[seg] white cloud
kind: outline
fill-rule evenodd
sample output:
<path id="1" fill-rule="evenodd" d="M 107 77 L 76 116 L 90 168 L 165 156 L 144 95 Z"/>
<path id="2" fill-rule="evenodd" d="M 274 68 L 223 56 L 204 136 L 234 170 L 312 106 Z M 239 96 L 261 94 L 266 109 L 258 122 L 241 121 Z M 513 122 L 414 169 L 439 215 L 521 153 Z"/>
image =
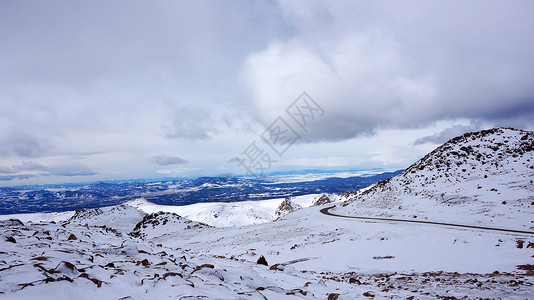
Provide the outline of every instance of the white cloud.
<path id="1" fill-rule="evenodd" d="M 187 160 L 182 159 L 181 157 L 173 156 L 161 155 L 157 155 L 159 156 L 154 156 L 151 158 L 151 162 L 153 162 L 161 166 L 172 165 L 179 164 L 183 164 L 187 163 Z"/>

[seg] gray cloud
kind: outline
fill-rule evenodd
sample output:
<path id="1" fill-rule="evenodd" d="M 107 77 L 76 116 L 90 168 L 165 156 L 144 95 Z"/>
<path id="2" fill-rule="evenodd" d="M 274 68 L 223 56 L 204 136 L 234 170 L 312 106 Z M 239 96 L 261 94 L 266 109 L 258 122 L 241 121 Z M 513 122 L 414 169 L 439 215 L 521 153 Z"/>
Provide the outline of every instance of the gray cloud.
<path id="1" fill-rule="evenodd" d="M 242 163 L 243 160 L 241 158 L 237 157 L 233 157 L 227 161 L 227 163 L 232 164 L 238 164 Z"/>
<path id="2" fill-rule="evenodd" d="M 0 181 L 10 181 L 18 179 L 19 180 L 29 179 L 35 177 L 36 177 L 36 175 L 24 174 L 22 175 L 0 175 Z"/>
<path id="3" fill-rule="evenodd" d="M 0 173 L 9 174 L 17 173 L 25 171 L 46 170 L 47 168 L 46 166 L 39 164 L 35 162 L 22 162 L 22 163 L 18 165 L 14 165 L 10 167 L 0 166 Z"/>
<path id="4" fill-rule="evenodd" d="M 445 129 L 439 133 L 430 136 L 426 136 L 418 139 L 414 141 L 413 145 L 419 145 L 427 143 L 442 144 L 448 141 L 453 138 L 461 135 L 465 133 L 470 132 L 477 131 L 483 128 L 482 124 L 474 122 L 470 125 L 466 126 L 467 125 L 455 125 L 449 128 Z"/>
<path id="5" fill-rule="evenodd" d="M 25 132 L 12 123 L 3 119 L 0 112 L 0 156 L 5 157 L 13 156 L 26 157 L 36 157 L 45 153 L 45 147 L 43 143 L 40 139 Z"/>
<path id="6" fill-rule="evenodd" d="M 156 156 L 153 156 L 150 161 L 162 166 L 170 165 L 183 164 L 187 163 L 187 160 L 185 160 L 179 157 L 176 157 L 164 155 L 160 155 Z"/>
<path id="7" fill-rule="evenodd" d="M 448 2 L 394 2 L 336 1 L 336 5 L 326 2 L 279 1 L 281 8 L 288 21 L 295 29 L 295 35 L 283 41 L 274 41 L 265 49 L 249 55 L 242 68 L 241 81 L 248 90 L 249 105 L 255 110 L 257 118 L 268 126 L 302 91 L 306 91 L 322 105 L 326 113 L 324 117 L 311 125 L 303 137 L 303 141 L 341 140 L 372 133 L 383 128 L 413 128 L 427 125 L 439 120 L 470 119 L 493 123 L 502 123 L 522 117 L 526 122 L 522 127 L 534 125 L 534 86 L 530 83 L 534 75 L 534 20 L 531 13 L 534 9 L 534 3 L 527 1 L 498 2 L 474 1 L 460 4 L 462 9 Z"/>
<path id="8" fill-rule="evenodd" d="M 41 164 L 34 162 L 25 162 L 27 161 L 23 162 L 19 165 L 16 165 L 12 167 L 14 170 L 19 172 L 22 171 L 42 170 L 46 170 L 48 168 L 47 167 Z"/>
<path id="9" fill-rule="evenodd" d="M 68 164 L 60 164 L 47 166 L 46 169 L 48 175 L 61 176 L 66 176 L 70 177 L 75 176 L 85 176 L 94 175 L 98 174 L 98 173 L 86 165 L 81 163 L 70 163 Z"/>
<path id="10" fill-rule="evenodd" d="M 121 0 L 111 2 L 98 0 L 85 3 L 62 0 L 53 0 L 47 3 L 24 3 L 16 1 L 0 1 L 0 51 L 2 58 L 0 65 L 0 158 L 21 157 L 37 158 L 68 153 L 83 155 L 85 151 L 104 152 L 108 154 L 88 158 L 103 166 L 99 159 L 107 159 L 107 174 L 123 174 L 124 165 L 116 162 L 129 155 L 142 159 L 140 153 L 159 151 L 158 147 L 150 148 L 140 142 L 127 143 L 131 141 L 155 141 L 163 135 L 172 139 L 207 140 L 220 132 L 216 127 L 222 122 L 218 118 L 214 125 L 212 113 L 195 108 L 174 114 L 172 119 L 168 120 L 169 108 L 187 107 L 193 101 L 197 107 L 203 109 L 207 98 L 235 98 L 237 91 L 225 96 L 226 90 L 234 89 L 233 79 L 245 56 L 252 51 L 262 49 L 271 38 L 282 38 L 288 34 L 277 9 L 277 4 L 269 0 L 224 2 L 201 0 L 192 2 L 165 0 L 152 3 Z M 67 171 L 63 174 L 91 174 L 91 171 Z M 150 171 L 138 171 L 144 174 Z"/>
<path id="11" fill-rule="evenodd" d="M 10 174 L 15 172 L 11 167 L 1 166 L 0 167 L 0 173 L 5 174 Z"/>
<path id="12" fill-rule="evenodd" d="M 376 133 L 388 128 L 421 128 L 441 120 L 477 120 L 482 123 L 523 128 L 534 126 L 534 39 L 534 3 L 530 1 L 472 1 L 460 3 L 430 1 L 376 2 L 341 0 L 333 3 L 326 1 L 197 1 L 191 2 L 164 0 L 152 3 L 126 0 L 80 2 L 54 0 L 45 2 L 0 1 L 0 100 L 0 166 L 0 173 L 10 177 L 28 174 L 71 176 L 97 174 L 90 166 L 106 166 L 99 173 L 130 177 L 132 170 L 124 160 L 143 160 L 143 153 L 171 153 L 175 143 L 181 143 L 193 155 L 211 149 L 221 149 L 217 156 L 231 157 L 242 150 L 242 145 L 234 141 L 263 131 L 260 125 L 269 125 L 279 116 L 286 118 L 302 137 L 301 142 L 339 141 Z M 285 108 L 305 90 L 325 109 L 325 115 L 303 131 L 285 114 Z M 67 152 L 70 160 L 81 158 L 88 165 L 50 166 Z M 155 174 L 157 162 L 140 167 L 136 174 Z M 28 158 L 45 167 L 12 164 L 21 158 Z M 463 128 L 457 128 L 432 137 L 436 141 Z M 209 169 L 201 164 L 191 169 Z"/>
<path id="13" fill-rule="evenodd" d="M 191 85 L 197 84 L 198 75 L 207 81 L 232 71 L 230 62 L 239 60 L 251 49 L 263 44 L 264 36 L 271 36 L 279 31 L 277 23 L 272 19 L 274 4 L 264 1 L 251 6 L 243 1 L 230 2 L 196 1 L 192 2 L 160 1 L 156 3 L 147 3 L 139 1 L 109 1 L 99 0 L 81 4 L 68 1 L 52 1 L 48 3 L 23 4 L 16 2 L 3 2 L 0 14 L 0 26 L 3 39 L 2 52 L 6 59 L 2 65 L 2 73 L 16 79 L 45 80 L 51 82 L 67 82 L 71 85 L 94 83 L 100 79 L 118 75 L 139 75 L 143 73 L 152 75 L 163 70 L 178 74 L 181 81 Z"/>
<path id="14" fill-rule="evenodd" d="M 219 96 L 225 99 L 233 97 L 223 94 L 224 86 L 231 90 L 232 81 L 244 57 L 252 51 L 263 48 L 271 38 L 285 36 L 275 3 L 265 0 L 252 3 L 246 1 L 216 2 L 203 0 L 191 2 L 165 0 L 152 3 L 119 0 L 112 3 L 102 0 L 80 3 L 63 0 L 53 0 L 47 3 L 23 3 L 15 1 L 0 1 L 0 51 L 2 58 L 0 65 L 0 158 L 19 157 L 39 158 L 54 155 L 91 151 L 107 153 L 106 158 L 115 161 L 111 156 L 145 152 L 139 150 L 141 142 L 124 149 L 112 142 L 122 138 L 127 141 L 152 141 L 162 136 L 191 140 L 208 139 L 219 132 L 210 112 L 203 110 L 206 100 Z M 120 174 L 123 167 L 110 162 L 108 173 Z M 186 107 L 168 120 L 169 108 Z M 197 108 L 186 108 L 193 100 Z M 64 174 L 91 172 L 68 172 Z"/>
<path id="15" fill-rule="evenodd" d="M 23 162 L 20 164 L 11 166 L 11 167 L 0 166 L 0 174 L 10 174 L 2 176 L 4 181 L 15 179 L 25 179 L 38 176 L 79 176 L 96 175 L 98 173 L 86 165 L 81 163 L 73 162 L 75 163 L 54 164 L 46 166 L 35 162 Z M 29 174 L 24 172 L 32 172 Z"/>
<path id="16" fill-rule="evenodd" d="M 179 107 L 175 112 L 172 120 L 169 125 L 165 125 L 166 137 L 169 138 L 182 138 L 194 140 L 199 139 L 207 139 L 213 134 L 217 132 L 216 122 L 210 113 L 204 108 L 193 105 Z"/>

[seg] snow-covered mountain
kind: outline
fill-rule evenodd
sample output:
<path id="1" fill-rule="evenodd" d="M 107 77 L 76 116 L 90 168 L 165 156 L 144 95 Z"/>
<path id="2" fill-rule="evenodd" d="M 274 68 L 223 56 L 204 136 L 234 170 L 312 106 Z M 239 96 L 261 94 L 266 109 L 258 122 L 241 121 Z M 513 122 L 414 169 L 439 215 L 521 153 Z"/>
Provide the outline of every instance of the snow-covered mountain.
<path id="1" fill-rule="evenodd" d="M 449 297 L 494 297 L 500 295 L 524 299 L 530 297 L 534 283 L 530 264 L 534 243 L 526 236 L 452 230 L 448 228 L 423 228 L 401 225 L 363 223 L 323 215 L 319 211 L 324 205 L 296 210 L 275 222 L 248 226 L 217 228 L 190 221 L 171 213 L 148 214 L 137 224 L 125 214 L 121 228 L 133 228 L 126 231 L 107 226 L 115 218 L 112 214 L 88 212 L 77 214 L 84 217 L 82 222 L 64 221 L 25 222 L 6 220 L 0 222 L 0 299 L 142 299 L 179 298 L 228 299 L 346 299 L 383 297 L 431 299 Z M 256 260 L 262 255 L 266 257 L 269 266 L 257 264 Z M 99 219 L 102 225 L 90 225 Z"/>
<path id="2" fill-rule="evenodd" d="M 115 206 L 61 213 L 0 216 L 0 299 L 159 299 L 163 298 L 226 299 L 346 299 L 369 298 L 418 299 L 498 298 L 529 299 L 534 285 L 534 233 L 530 233 L 534 203 L 532 186 L 533 170 L 533 133 L 510 129 L 498 129 L 464 135 L 441 146 L 398 176 L 363 190 L 336 195 L 322 194 L 235 203 L 199 203 L 186 207 L 155 205 L 141 198 Z M 489 226 L 521 229 L 525 232 L 514 232 L 347 218 L 374 215 L 466 223 L 473 222 Z M 278 206 L 285 212 L 290 201 L 291 211 L 273 222 Z M 326 214 L 324 210 L 334 205 L 337 216 Z M 268 265 L 256 263 L 263 255 Z"/>
<path id="3" fill-rule="evenodd" d="M 411 166 L 402 173 L 368 188 L 354 193 L 348 193 L 341 195 L 347 201 L 332 211 L 343 215 L 380 216 L 454 221 L 460 223 L 494 225 L 506 227 L 534 229 L 534 132 L 502 128 L 464 134 L 451 140 L 439 147 Z"/>
<path id="4" fill-rule="evenodd" d="M 123 231 L 131 230 L 131 224 L 140 222 L 147 214 L 146 212 L 139 210 L 128 204 L 123 204 L 119 205 L 100 208 L 76 210 L 72 216 L 64 223 L 69 224 L 74 224 L 94 226 L 105 225 Z"/>
<path id="5" fill-rule="evenodd" d="M 174 213 L 164 212 L 159 212 L 146 215 L 144 217 L 140 222 L 136 224 L 132 231 L 129 234 L 134 237 L 144 238 L 142 239 L 150 240 L 155 237 L 159 237 L 179 231 L 188 230 L 194 228 L 200 228 L 207 227 L 208 225 L 186 219 Z"/>
<path id="6" fill-rule="evenodd" d="M 256 201 L 250 201 L 227 203 L 221 202 L 199 203 L 183 206 L 156 205 L 143 199 L 137 199 L 126 203 L 147 213 L 154 213 L 162 211 L 175 213 L 188 219 L 217 227 L 227 227 L 242 226 L 272 222 L 272 221 L 289 212 L 282 213 L 280 209 L 284 210 L 286 198 L 275 198 L 275 199 Z M 313 206 L 317 199 L 323 197 L 328 197 L 333 202 L 337 202 L 341 200 L 340 196 L 333 194 L 310 194 L 299 196 L 291 197 L 291 204 L 294 209 Z"/>

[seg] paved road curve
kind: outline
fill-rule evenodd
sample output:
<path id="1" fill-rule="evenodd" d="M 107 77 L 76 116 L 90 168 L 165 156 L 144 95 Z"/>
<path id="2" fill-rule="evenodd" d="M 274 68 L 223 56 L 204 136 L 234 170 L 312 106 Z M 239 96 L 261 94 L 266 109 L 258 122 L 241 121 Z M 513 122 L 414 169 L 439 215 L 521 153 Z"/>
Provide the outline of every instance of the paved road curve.
<path id="1" fill-rule="evenodd" d="M 471 225 L 456 224 L 439 222 L 416 220 L 395 219 L 391 218 L 370 217 L 348 216 L 339 215 L 332 213 L 328 211 L 336 206 L 330 206 L 320 210 L 321 213 L 330 216 L 344 218 L 349 218 L 362 220 L 375 221 L 397 222 L 408 223 L 413 223 L 426 224 L 439 225 L 443 226 L 464 228 L 475 229 L 496 231 L 503 232 L 525 234 L 534 235 L 534 232 L 518 230 L 497 228 L 488 227 Z"/>

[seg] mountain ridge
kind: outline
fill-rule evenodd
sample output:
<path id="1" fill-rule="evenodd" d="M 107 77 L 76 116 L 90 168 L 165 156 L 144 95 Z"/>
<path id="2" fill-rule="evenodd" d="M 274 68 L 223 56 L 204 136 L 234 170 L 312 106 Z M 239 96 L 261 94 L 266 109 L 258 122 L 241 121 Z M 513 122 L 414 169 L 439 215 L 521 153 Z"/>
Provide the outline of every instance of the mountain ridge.
<path id="1" fill-rule="evenodd" d="M 338 213 L 351 215 L 360 214 L 368 214 L 380 216 L 418 217 L 445 219 L 449 213 L 456 218 L 459 214 L 463 220 L 468 220 L 470 216 L 476 216 L 475 222 L 480 223 L 484 222 L 515 225 L 531 229 L 533 225 L 529 216 L 533 213 L 534 201 L 534 132 L 519 130 L 511 128 L 496 128 L 466 134 L 452 139 L 437 148 L 399 174 L 357 193 L 347 193 L 343 195 L 346 202 L 333 210 Z M 425 214 L 425 210 L 432 212 Z"/>

